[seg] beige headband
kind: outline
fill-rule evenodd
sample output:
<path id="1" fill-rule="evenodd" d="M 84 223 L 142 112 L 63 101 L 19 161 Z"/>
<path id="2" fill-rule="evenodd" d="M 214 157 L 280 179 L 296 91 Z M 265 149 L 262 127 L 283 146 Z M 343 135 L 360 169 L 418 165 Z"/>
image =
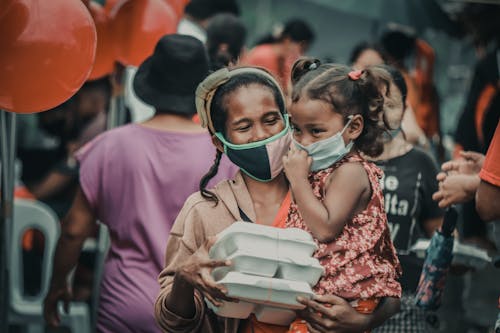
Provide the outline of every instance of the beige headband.
<path id="1" fill-rule="evenodd" d="M 200 120 L 201 126 L 205 128 L 207 127 L 212 133 L 216 133 L 210 115 L 210 109 L 212 100 L 217 88 L 228 81 L 235 76 L 246 73 L 253 73 L 264 77 L 268 79 L 278 88 L 284 105 L 285 101 L 285 98 L 279 84 L 273 76 L 269 72 L 262 68 L 252 67 L 239 67 L 230 70 L 223 68 L 216 71 L 204 79 L 198 86 L 196 90 L 196 107 Z"/>

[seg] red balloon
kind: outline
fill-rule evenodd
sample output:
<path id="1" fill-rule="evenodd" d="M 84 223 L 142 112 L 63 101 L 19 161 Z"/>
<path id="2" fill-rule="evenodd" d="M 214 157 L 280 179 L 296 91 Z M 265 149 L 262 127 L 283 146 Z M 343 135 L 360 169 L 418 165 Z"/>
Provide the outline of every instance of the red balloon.
<path id="1" fill-rule="evenodd" d="M 119 3 L 111 12 L 112 28 L 113 35 L 116 39 L 115 43 L 117 58 L 120 62 L 126 65 L 138 66 L 149 56 L 151 55 L 158 40 L 166 34 L 175 33 L 177 26 L 177 19 L 173 9 L 162 0 L 130 0 Z"/>
<path id="2" fill-rule="evenodd" d="M 54 107 L 64 102 L 77 92 L 87 78 L 91 70 L 94 59 L 96 47 L 96 30 L 92 18 L 82 2 L 74 0 L 56 0 L 44 1 L 22 0 L 3 0 L 0 9 L 0 44 L 2 49 L 0 53 L 0 108 L 18 113 L 31 113 L 43 111 Z"/>
<path id="3" fill-rule="evenodd" d="M 110 30 L 110 21 L 108 16 L 103 7 L 98 3 L 91 1 L 88 8 L 94 20 L 97 33 L 97 43 L 95 61 L 91 72 L 87 80 L 92 80 L 100 78 L 113 72 L 116 57 L 115 53 L 114 40 Z"/>
<path id="4" fill-rule="evenodd" d="M 107 14 L 111 14 L 110 13 L 113 9 L 118 3 L 121 0 L 106 0 L 104 6 L 104 8 Z"/>
<path id="5" fill-rule="evenodd" d="M 185 7 L 189 1 L 183 0 L 165 0 L 172 8 L 176 14 L 179 18 L 183 16 Z"/>

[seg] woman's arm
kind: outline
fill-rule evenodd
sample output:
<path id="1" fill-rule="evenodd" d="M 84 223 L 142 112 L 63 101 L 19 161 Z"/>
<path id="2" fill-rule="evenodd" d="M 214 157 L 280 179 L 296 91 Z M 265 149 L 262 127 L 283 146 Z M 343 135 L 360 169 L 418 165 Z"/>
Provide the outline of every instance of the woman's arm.
<path id="1" fill-rule="evenodd" d="M 67 285 L 67 277 L 72 268 L 76 265 L 85 239 L 91 236 L 96 226 L 96 219 L 84 194 L 79 186 L 74 200 L 72 206 L 63 221 L 61 234 L 56 247 L 50 289 L 44 301 L 44 315 L 45 319 L 49 325 L 56 326 L 59 324 L 60 320 L 57 308 L 57 304 L 60 300 L 65 302 L 66 309 L 71 298 L 71 294 Z"/>
<path id="2" fill-rule="evenodd" d="M 398 298 L 388 297 L 382 299 L 382 301 L 373 313 L 369 314 L 362 314 L 358 312 L 345 300 L 337 296 L 331 295 L 317 296 L 311 300 L 299 298 L 299 301 L 307 307 L 299 313 L 299 316 L 308 322 L 308 328 L 311 333 L 315 333 L 319 332 L 323 333 L 360 332 L 369 330 L 381 325 L 386 320 L 399 311 L 400 307 L 400 301 Z"/>

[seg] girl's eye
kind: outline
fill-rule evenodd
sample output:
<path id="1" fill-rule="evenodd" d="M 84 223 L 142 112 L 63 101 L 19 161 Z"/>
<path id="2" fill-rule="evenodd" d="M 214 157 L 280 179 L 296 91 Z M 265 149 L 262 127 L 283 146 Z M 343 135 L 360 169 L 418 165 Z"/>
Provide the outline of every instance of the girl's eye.
<path id="1" fill-rule="evenodd" d="M 317 135 L 323 132 L 323 130 L 319 129 L 311 129 L 311 133 L 314 135 Z"/>
<path id="2" fill-rule="evenodd" d="M 300 129 L 292 124 L 290 126 L 291 130 L 295 132 L 295 133 L 299 133 L 300 131 Z"/>

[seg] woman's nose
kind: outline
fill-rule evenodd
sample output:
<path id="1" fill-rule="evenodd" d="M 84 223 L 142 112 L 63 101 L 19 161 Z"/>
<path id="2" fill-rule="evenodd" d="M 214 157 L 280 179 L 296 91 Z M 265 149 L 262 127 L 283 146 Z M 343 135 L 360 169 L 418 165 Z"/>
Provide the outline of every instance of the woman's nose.
<path id="1" fill-rule="evenodd" d="M 262 126 L 256 126 L 254 131 L 252 140 L 253 142 L 258 141 L 260 141 L 266 139 L 271 136 Z"/>

